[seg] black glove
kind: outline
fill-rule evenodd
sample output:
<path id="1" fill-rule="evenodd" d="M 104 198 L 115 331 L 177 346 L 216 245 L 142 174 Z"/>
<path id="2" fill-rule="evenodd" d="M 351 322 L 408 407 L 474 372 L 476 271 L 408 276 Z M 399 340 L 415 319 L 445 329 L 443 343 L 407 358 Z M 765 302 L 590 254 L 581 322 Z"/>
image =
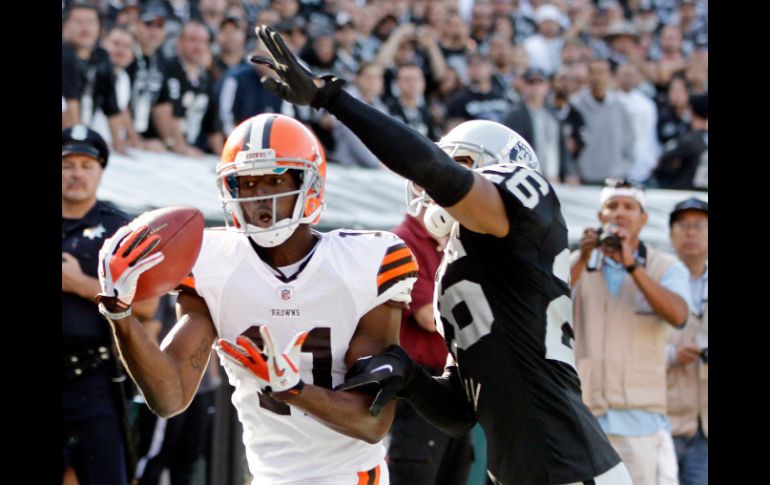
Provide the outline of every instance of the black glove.
<path id="1" fill-rule="evenodd" d="M 400 347 L 396 345 L 392 345 L 382 354 L 360 358 L 349 370 L 346 374 L 344 382 L 335 388 L 336 391 L 354 390 L 376 396 L 370 408 L 371 416 L 378 416 L 384 406 L 409 384 L 415 372 L 415 364 L 408 354 Z"/>
<path id="2" fill-rule="evenodd" d="M 345 81 L 331 75 L 317 76 L 305 68 L 297 59 L 284 42 L 279 33 L 269 26 L 263 25 L 256 28 L 256 33 L 270 53 L 272 57 L 260 56 L 253 56 L 249 58 L 252 63 L 264 65 L 276 72 L 280 79 L 277 80 L 268 76 L 262 77 L 260 81 L 266 90 L 296 105 L 310 105 L 317 109 L 324 108 L 337 97 Z"/>

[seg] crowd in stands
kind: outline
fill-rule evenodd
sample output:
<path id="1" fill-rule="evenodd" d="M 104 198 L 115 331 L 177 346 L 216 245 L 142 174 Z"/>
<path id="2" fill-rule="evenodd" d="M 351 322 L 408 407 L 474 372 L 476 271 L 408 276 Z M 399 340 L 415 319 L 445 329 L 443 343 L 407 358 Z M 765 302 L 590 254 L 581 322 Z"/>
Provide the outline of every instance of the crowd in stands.
<path id="1" fill-rule="evenodd" d="M 523 135 L 537 151 L 545 177 L 556 183 L 601 184 L 606 177 L 627 178 L 651 187 L 707 190 L 708 8 L 704 0 L 300 0 L 118 0 L 87 2 L 71 0 L 62 4 L 62 127 L 83 123 L 101 133 L 120 154 L 131 148 L 155 151 L 170 151 L 186 156 L 218 155 L 225 137 L 239 122 L 262 112 L 279 112 L 295 117 L 312 128 L 326 148 L 330 160 L 345 165 L 382 169 L 382 165 L 333 115 L 307 107 L 295 107 L 265 91 L 258 81 L 268 71 L 247 61 L 251 55 L 265 53 L 253 30 L 258 24 L 272 25 L 314 73 L 331 73 L 348 81 L 347 89 L 371 105 L 394 116 L 435 141 L 463 120 L 486 119 L 502 122 Z"/>

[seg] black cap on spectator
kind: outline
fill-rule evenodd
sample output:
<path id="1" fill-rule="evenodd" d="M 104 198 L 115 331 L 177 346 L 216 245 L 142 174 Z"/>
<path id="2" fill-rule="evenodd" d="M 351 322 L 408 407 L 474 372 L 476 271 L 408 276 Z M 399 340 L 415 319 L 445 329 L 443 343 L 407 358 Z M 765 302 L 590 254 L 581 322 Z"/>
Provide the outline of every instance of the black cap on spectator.
<path id="1" fill-rule="evenodd" d="M 670 214 L 669 223 L 669 227 L 671 227 L 681 213 L 687 210 L 694 210 L 704 212 L 708 217 L 708 202 L 694 197 L 691 197 L 676 204 Z"/>
<path id="2" fill-rule="evenodd" d="M 689 97 L 689 103 L 693 113 L 699 117 L 704 119 L 708 119 L 708 94 L 691 94 Z"/>
<path id="3" fill-rule="evenodd" d="M 233 15 L 226 15 L 220 23 L 220 30 L 225 24 L 230 23 L 234 24 L 238 28 L 244 28 L 244 24 L 243 19 L 237 16 Z"/>
<path id="4" fill-rule="evenodd" d="M 140 22 L 149 22 L 160 19 L 165 20 L 167 17 L 167 12 L 165 8 L 161 3 L 155 1 L 151 1 L 143 6 L 140 18 Z"/>
<path id="5" fill-rule="evenodd" d="M 524 72 L 522 76 L 523 80 L 528 82 L 538 80 L 544 81 L 548 80 L 548 75 L 541 69 L 534 67 L 530 67 Z"/>
<path id="6" fill-rule="evenodd" d="M 280 22 L 274 26 L 275 30 L 281 33 L 289 33 L 296 29 L 306 32 L 306 21 L 301 16 L 296 16 L 287 20 Z"/>
<path id="7" fill-rule="evenodd" d="M 106 166 L 109 155 L 109 149 L 104 139 L 95 131 L 83 125 L 75 125 L 62 131 L 62 157 L 72 154 L 80 154 L 92 157 L 100 163 L 104 169 Z"/>

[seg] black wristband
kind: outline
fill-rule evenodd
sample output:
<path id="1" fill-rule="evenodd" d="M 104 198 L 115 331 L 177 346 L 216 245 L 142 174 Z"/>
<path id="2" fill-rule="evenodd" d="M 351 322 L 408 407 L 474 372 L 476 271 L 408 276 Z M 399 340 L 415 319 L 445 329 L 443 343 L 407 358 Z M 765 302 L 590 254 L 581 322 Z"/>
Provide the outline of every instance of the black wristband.
<path id="1" fill-rule="evenodd" d="M 639 264 L 635 259 L 634 261 L 631 265 L 625 266 L 626 271 L 630 274 L 634 272 L 639 266 Z"/>
<path id="2" fill-rule="evenodd" d="M 326 75 L 321 77 L 324 81 L 324 85 L 318 89 L 310 103 L 313 108 L 318 109 L 327 108 L 334 103 L 342 90 L 342 87 L 346 84 L 345 80 L 337 78 L 332 75 Z"/>

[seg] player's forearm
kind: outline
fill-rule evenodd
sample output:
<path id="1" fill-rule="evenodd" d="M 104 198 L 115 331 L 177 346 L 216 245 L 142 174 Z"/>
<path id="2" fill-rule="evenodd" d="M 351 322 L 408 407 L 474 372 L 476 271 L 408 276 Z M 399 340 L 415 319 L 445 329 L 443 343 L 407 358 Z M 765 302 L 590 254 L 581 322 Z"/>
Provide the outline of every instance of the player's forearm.
<path id="1" fill-rule="evenodd" d="M 305 385 L 300 394 L 295 396 L 286 396 L 285 402 L 290 405 L 301 409 L 317 418 L 327 426 L 345 435 L 373 444 L 382 440 L 388 432 L 393 419 L 395 408 L 394 402 L 387 405 L 377 417 L 372 416 L 369 409 L 373 397 L 357 392 L 334 391 L 313 385 Z"/>
<path id="2" fill-rule="evenodd" d="M 476 421 L 475 411 L 459 381 L 459 377 L 446 375 L 439 377 L 432 377 L 421 367 L 417 365 L 414 376 L 407 387 L 398 394 L 403 395 L 421 417 L 446 433 L 455 437 L 461 436 L 470 430 Z"/>
<path id="3" fill-rule="evenodd" d="M 162 417 L 170 417 L 179 413 L 186 407 L 189 401 L 185 400 L 181 378 L 177 365 L 164 353 L 147 333 L 134 315 L 112 322 L 113 331 L 122 360 L 131 377 L 141 390 L 151 410 Z"/>
<path id="4" fill-rule="evenodd" d="M 678 295 L 670 291 L 650 276 L 643 267 L 639 267 L 632 273 L 632 277 L 639 288 L 654 311 L 662 318 L 675 327 L 683 326 L 686 322 L 688 314 L 687 303 Z"/>
<path id="5" fill-rule="evenodd" d="M 95 297 L 101 290 L 101 286 L 98 279 L 82 273 L 79 277 L 73 279 L 75 282 L 72 287 L 72 292 L 85 299 L 93 302 Z"/>
<path id="6" fill-rule="evenodd" d="M 471 172 L 455 162 L 427 138 L 423 136 L 403 123 L 354 98 L 342 90 L 339 94 L 326 108 L 358 136 L 374 155 L 390 169 L 424 187 L 430 196 L 442 207 L 453 206 L 469 192 L 473 184 L 473 176 Z"/>

